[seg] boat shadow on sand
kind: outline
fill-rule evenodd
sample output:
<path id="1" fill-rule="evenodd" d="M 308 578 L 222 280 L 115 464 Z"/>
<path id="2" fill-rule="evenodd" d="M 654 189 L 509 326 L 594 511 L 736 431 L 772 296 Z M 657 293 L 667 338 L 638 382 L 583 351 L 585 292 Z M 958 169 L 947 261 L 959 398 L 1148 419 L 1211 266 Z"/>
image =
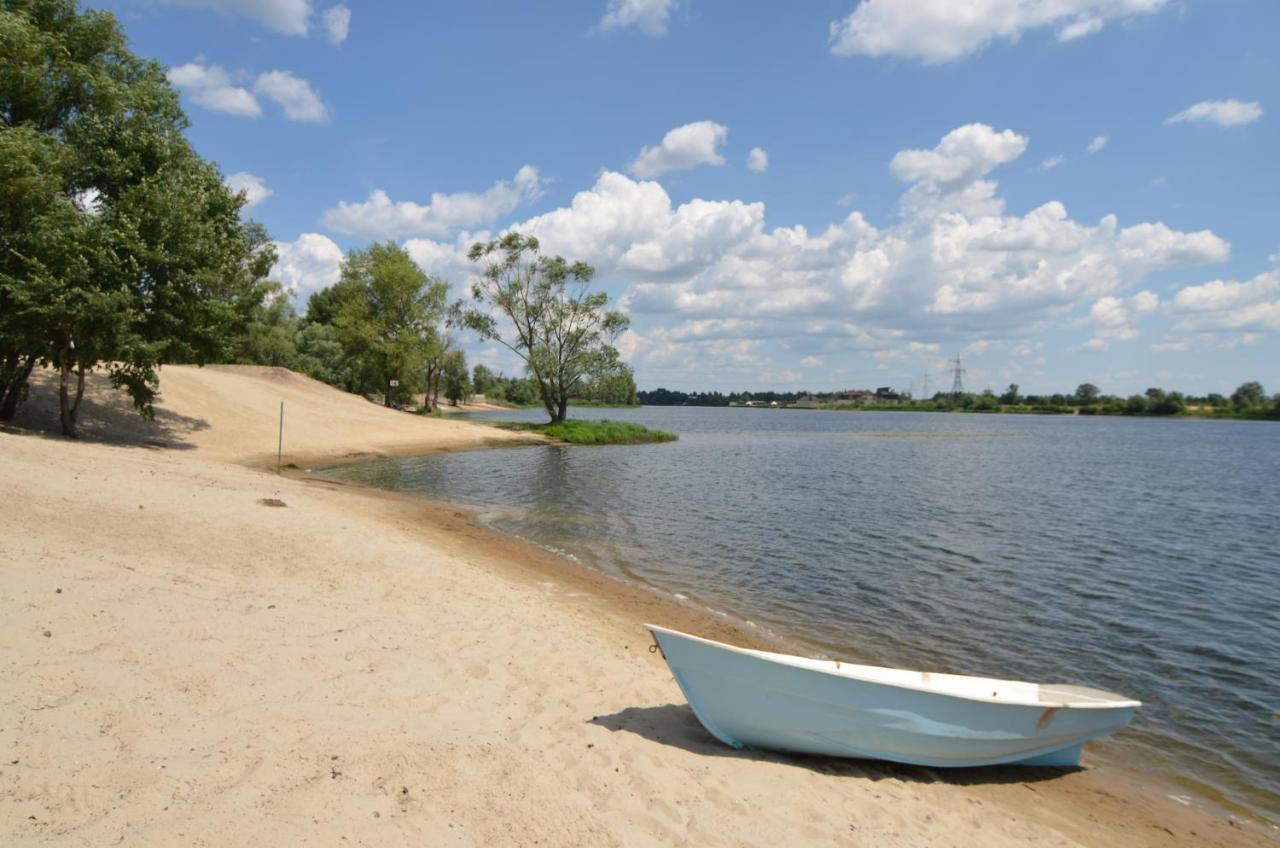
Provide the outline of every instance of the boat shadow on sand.
<path id="1" fill-rule="evenodd" d="M 658 706 L 626 708 L 614 714 L 593 717 L 589 722 L 614 732 L 630 732 L 654 742 L 679 748 L 700 755 L 778 763 L 807 769 L 822 774 L 866 779 L 875 781 L 893 778 L 909 782 L 962 785 L 1032 783 L 1053 779 L 1082 770 L 1078 767 L 1043 767 L 995 766 L 949 769 L 939 769 L 880 761 L 847 759 L 732 748 L 719 742 L 705 730 L 687 705 L 670 703 Z"/>

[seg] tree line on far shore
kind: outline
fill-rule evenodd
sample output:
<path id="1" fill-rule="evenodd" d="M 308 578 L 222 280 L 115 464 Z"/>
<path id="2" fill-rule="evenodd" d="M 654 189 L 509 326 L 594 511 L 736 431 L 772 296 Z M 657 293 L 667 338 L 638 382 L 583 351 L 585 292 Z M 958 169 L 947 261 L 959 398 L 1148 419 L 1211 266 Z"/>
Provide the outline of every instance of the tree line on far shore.
<path id="1" fill-rule="evenodd" d="M 634 396 L 634 380 L 612 344 L 628 320 L 608 307 L 606 294 L 589 290 L 594 270 L 584 263 L 541 255 L 538 240 L 515 233 L 473 246 L 470 257 L 480 269 L 469 300 L 448 304 L 449 284 L 426 275 L 394 241 L 347 252 L 338 283 L 311 296 L 305 316 L 296 315 L 287 293 L 269 277 L 277 256 L 265 228 L 242 217 L 246 197 L 228 188 L 215 165 L 199 157 L 185 136 L 189 124 L 162 65 L 133 55 L 115 17 L 105 10 L 81 9 L 77 0 L 0 0 L 0 420 L 11 420 L 28 395 L 31 375 L 38 366 L 57 371 L 61 431 L 74 437 L 87 373 L 102 368 L 144 416 L 151 417 L 163 363 L 237 362 L 285 366 L 389 405 L 435 407 L 441 394 L 457 403 L 471 392 L 473 379 L 514 402 L 538 401 L 554 422 L 563 421 L 570 398 Z M 453 326 L 506 346 L 523 365 L 528 378 L 507 378 L 484 371 L 470 372 L 449 328 Z"/>
<path id="2" fill-rule="evenodd" d="M 721 406 L 745 403 L 791 405 L 803 399 L 815 399 L 823 409 L 895 409 L 921 411 L 954 411 L 1097 415 L 1229 417 L 1234 418 L 1280 419 L 1280 393 L 1269 397 L 1260 382 L 1250 381 L 1241 385 L 1229 396 L 1217 393 L 1199 396 L 1153 387 L 1140 394 L 1121 396 L 1102 393 L 1096 385 L 1089 383 L 1080 384 L 1073 394 L 1023 395 L 1018 384 L 1011 384 L 1001 395 L 989 390 L 978 393 L 936 393 L 930 398 L 916 399 L 907 394 L 892 399 L 876 398 L 871 401 L 852 401 L 838 393 L 784 392 L 682 392 L 663 388 L 639 392 L 640 403 L 647 405 Z"/>

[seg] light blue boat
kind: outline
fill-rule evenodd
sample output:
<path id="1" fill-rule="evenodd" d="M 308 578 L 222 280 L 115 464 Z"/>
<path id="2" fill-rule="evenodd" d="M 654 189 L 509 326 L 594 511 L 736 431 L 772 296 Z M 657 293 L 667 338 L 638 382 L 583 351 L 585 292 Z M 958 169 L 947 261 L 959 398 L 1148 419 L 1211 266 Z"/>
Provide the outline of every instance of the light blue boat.
<path id="1" fill-rule="evenodd" d="M 647 624 L 697 718 L 712 735 L 728 746 L 879 760 L 934 767 L 968 767 L 1007 764 L 1062 767 L 1078 765 L 1084 744 L 1122 728 L 1141 702 L 1093 688 L 1063 684 L 1041 684 L 868 666 L 744 649 Z"/>

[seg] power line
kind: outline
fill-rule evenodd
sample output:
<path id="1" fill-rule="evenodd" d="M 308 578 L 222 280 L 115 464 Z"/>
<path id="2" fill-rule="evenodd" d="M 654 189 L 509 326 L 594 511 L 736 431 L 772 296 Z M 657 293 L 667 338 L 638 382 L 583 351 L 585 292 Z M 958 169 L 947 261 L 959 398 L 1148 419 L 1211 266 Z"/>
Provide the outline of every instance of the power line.
<path id="1" fill-rule="evenodd" d="M 947 360 L 955 365 L 950 369 L 953 375 L 952 391 L 952 395 L 957 397 L 964 394 L 963 380 L 963 376 L 967 371 L 961 367 L 961 360 L 959 355 L 953 360 Z"/>

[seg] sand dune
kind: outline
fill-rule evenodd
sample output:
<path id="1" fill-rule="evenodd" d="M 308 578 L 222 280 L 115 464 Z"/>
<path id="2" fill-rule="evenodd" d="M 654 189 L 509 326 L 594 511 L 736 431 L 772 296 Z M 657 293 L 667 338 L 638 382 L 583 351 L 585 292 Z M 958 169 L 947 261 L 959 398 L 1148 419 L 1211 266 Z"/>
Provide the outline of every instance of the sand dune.
<path id="1" fill-rule="evenodd" d="M 404 454 L 483 446 L 490 440 L 529 441 L 529 434 L 516 434 L 470 423 L 416 415 L 387 408 L 283 368 L 231 365 L 202 367 L 173 365 L 163 367 L 155 420 L 147 423 L 134 411 L 126 393 L 112 389 L 104 373 L 91 374 L 80 418 L 81 436 L 88 441 L 190 449 L 208 458 L 275 468 L 281 406 L 284 402 L 284 461 L 302 465 L 369 454 Z M 21 408 L 16 425 L 48 432 L 59 432 L 55 374 L 47 369 L 33 375 L 32 400 Z"/>
<path id="2" fill-rule="evenodd" d="M 1009 770 L 959 773 L 732 751 L 714 742 L 698 725 L 639 623 L 649 617 L 716 636 L 721 625 L 488 532 L 457 508 L 248 468 L 274 459 L 275 415 L 283 397 L 291 456 L 319 456 L 474 446 L 493 436 L 487 429 L 390 412 L 288 373 L 264 369 L 165 369 L 160 420 L 142 427 L 95 383 L 83 441 L 0 432 L 0 459 L 7 495 L 0 517 L 0 845 L 727 845 L 1263 845 L 1267 838 L 1101 768 L 1063 775 Z M 37 398 L 22 421 L 48 420 L 48 398 Z"/>

